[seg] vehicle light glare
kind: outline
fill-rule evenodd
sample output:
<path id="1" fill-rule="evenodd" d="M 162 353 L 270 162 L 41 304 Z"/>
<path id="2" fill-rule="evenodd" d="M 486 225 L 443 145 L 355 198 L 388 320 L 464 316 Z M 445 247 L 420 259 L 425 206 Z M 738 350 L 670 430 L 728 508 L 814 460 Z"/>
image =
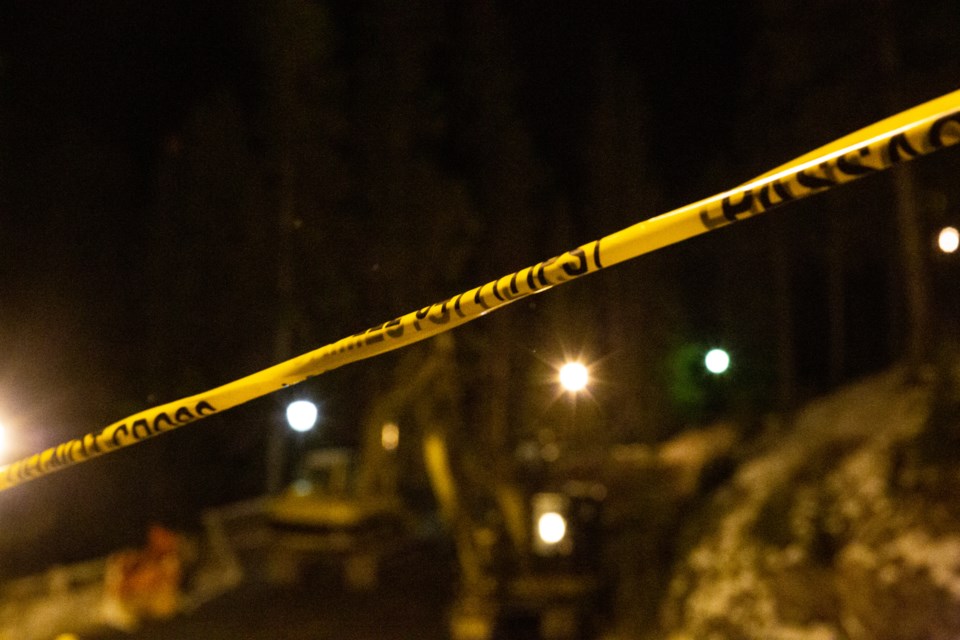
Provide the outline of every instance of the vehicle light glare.
<path id="1" fill-rule="evenodd" d="M 563 516 L 556 512 L 546 512 L 539 517 L 537 525 L 537 532 L 539 537 L 544 543 L 551 544 L 559 543 L 565 537 L 567 528 L 566 521 Z"/>
<path id="2" fill-rule="evenodd" d="M 587 385 L 589 378 L 588 370 L 584 365 L 578 362 L 570 362 L 562 366 L 559 371 L 559 378 L 561 386 L 566 390 L 572 392 L 582 391 Z"/>
<path id="3" fill-rule="evenodd" d="M 944 253 L 955 253 L 960 246 L 960 232 L 957 228 L 948 226 L 942 229 L 938 236 L 938 245 L 940 250 Z"/>
<path id="4" fill-rule="evenodd" d="M 399 442 L 399 428 L 397 424 L 392 422 L 388 422 L 382 426 L 381 433 L 381 444 L 383 448 L 388 451 L 393 451 L 397 449 Z"/>

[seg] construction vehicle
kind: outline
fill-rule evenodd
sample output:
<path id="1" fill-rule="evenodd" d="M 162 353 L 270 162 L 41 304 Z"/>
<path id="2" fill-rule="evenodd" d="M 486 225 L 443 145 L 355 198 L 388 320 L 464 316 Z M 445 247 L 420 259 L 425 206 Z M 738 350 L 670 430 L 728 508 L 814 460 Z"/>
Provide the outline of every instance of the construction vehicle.
<path id="1" fill-rule="evenodd" d="M 452 640 L 489 640 L 501 637 L 516 637 L 520 626 L 545 639 L 588 637 L 603 607 L 605 587 L 600 568 L 601 518 L 606 489 L 596 482 L 558 477 L 550 464 L 542 465 L 537 473 L 523 473 L 511 447 L 488 448 L 466 435 L 478 431 L 464 424 L 456 413 L 458 391 L 452 340 L 436 341 L 428 359 L 432 377 L 429 394 L 419 394 L 413 398 L 409 413 L 419 426 L 424 466 L 439 511 L 453 541 L 458 568 L 459 584 L 449 612 L 449 629 Z"/>
<path id="2" fill-rule="evenodd" d="M 587 637 L 603 607 L 604 588 L 600 568 L 601 511 L 605 494 L 604 486 L 594 482 L 569 481 L 553 486 L 523 487 L 501 475 L 490 488 L 492 498 L 483 513 L 479 513 L 464 501 L 449 449 L 440 434 L 430 434 L 424 441 L 424 453 L 429 475 L 445 518 L 453 534 L 460 571 L 460 586 L 450 612 L 450 632 L 453 640 L 485 640 L 510 636 L 512 626 L 534 627 L 540 638 L 551 639 Z"/>
<path id="3" fill-rule="evenodd" d="M 269 556 L 267 572 L 271 581 L 281 583 L 295 581 L 302 569 L 312 564 L 334 565 L 341 568 L 345 587 L 354 590 L 368 590 L 376 587 L 378 569 L 385 558 L 403 549 L 417 538 L 416 519 L 404 501 L 399 486 L 399 470 L 395 450 L 398 445 L 399 429 L 392 417 L 415 400 L 436 377 L 435 359 L 422 366 L 415 361 L 415 372 L 401 376 L 402 382 L 375 398 L 369 407 L 358 447 L 336 447 L 306 451 L 300 460 L 295 478 L 282 493 L 268 500 L 267 519 L 274 537 Z"/>
<path id="4" fill-rule="evenodd" d="M 353 590 L 368 590 L 376 587 L 378 565 L 383 557 L 397 550 L 407 537 L 409 522 L 406 511 L 395 495 L 367 495 L 358 491 L 356 483 L 356 456 L 350 448 L 328 448 L 307 452 L 302 459 L 297 477 L 282 494 L 271 500 L 267 509 L 267 519 L 274 538 L 268 562 L 268 574 L 273 582 L 289 582 L 298 578 L 301 569 L 312 564 L 336 565 L 342 569 L 345 586 Z"/>
<path id="5" fill-rule="evenodd" d="M 452 337 L 444 335 L 434 340 L 432 349 L 408 352 L 399 363 L 395 382 L 370 404 L 359 449 L 310 452 L 304 457 L 301 475 L 270 507 L 269 518 L 278 536 L 273 562 L 281 577 L 312 555 L 341 557 L 347 587 L 372 588 L 377 561 L 411 535 L 403 515 L 411 510 L 401 504 L 400 478 L 415 470 L 432 491 L 432 502 L 453 545 L 458 583 L 449 614 L 449 629 L 453 640 L 489 640 L 502 636 L 510 625 L 534 626 L 539 636 L 548 639 L 583 637 L 594 619 L 603 590 L 599 572 L 600 521 L 605 489 L 597 483 L 562 479 L 543 473 L 520 482 L 511 450 L 486 451 L 464 437 L 466 430 L 459 418 Z M 395 445 L 400 421 L 408 425 L 401 457 Z"/>

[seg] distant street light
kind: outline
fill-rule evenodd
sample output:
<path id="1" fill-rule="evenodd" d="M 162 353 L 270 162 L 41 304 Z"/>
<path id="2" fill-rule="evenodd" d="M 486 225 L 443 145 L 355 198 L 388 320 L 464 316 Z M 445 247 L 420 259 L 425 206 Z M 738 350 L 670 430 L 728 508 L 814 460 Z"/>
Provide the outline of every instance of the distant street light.
<path id="1" fill-rule="evenodd" d="M 306 400 L 299 400 L 291 403 L 287 406 L 286 413 L 286 417 L 289 427 L 297 432 L 304 433 L 311 430 L 316 424 L 318 417 L 318 408 L 313 402 Z"/>
<path id="2" fill-rule="evenodd" d="M 581 391 L 586 388 L 589 380 L 588 368 L 579 362 L 570 362 L 563 365 L 559 371 L 559 380 L 562 387 L 569 392 L 574 393 Z"/>
<path id="3" fill-rule="evenodd" d="M 708 371 L 716 375 L 720 375 L 727 371 L 730 365 L 730 358 L 728 353 L 724 350 L 719 348 L 709 350 L 704 359 L 704 363 Z"/>
<path id="4" fill-rule="evenodd" d="M 960 246 L 960 231 L 954 227 L 949 226 L 944 228 L 939 232 L 938 239 L 938 246 L 941 252 L 951 254 L 957 251 Z"/>

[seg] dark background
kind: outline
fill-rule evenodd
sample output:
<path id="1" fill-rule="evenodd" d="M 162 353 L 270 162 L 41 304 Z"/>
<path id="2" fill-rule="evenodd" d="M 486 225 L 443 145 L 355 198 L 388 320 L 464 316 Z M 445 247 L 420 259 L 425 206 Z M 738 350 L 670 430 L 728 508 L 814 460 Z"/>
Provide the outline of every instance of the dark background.
<path id="1" fill-rule="evenodd" d="M 622 2 L 557 4 L 484 0 L 196 2 L 5 2 L 0 5 L 0 414 L 20 457 L 99 428 L 138 410 L 210 388 L 454 294 L 654 215 L 717 193 L 891 113 L 955 89 L 960 73 L 957 2 Z M 572 422 L 547 379 L 563 356 L 583 355 L 598 378 L 589 402 L 578 406 L 577 431 L 560 434 L 575 445 L 660 440 L 684 427 L 731 415 L 748 431 L 771 412 L 787 412 L 804 400 L 904 358 L 929 360 L 955 336 L 956 264 L 933 253 L 934 230 L 960 219 L 956 153 L 948 150 L 907 171 L 897 169 L 523 301 L 456 332 L 465 441 L 500 448 Z M 321 401 L 325 418 L 312 443 L 355 443 L 372 398 L 394 385 L 400 355 L 390 354 L 328 375 L 165 436 L 0 495 L 1 543 L 0 572 L 74 559 L 140 540 L 148 521 L 189 527 L 199 509 L 259 494 L 264 489 L 266 440 L 285 400 L 303 394 Z M 714 344 L 731 350 L 735 367 L 722 381 L 706 379 L 698 360 Z M 905 173 L 915 195 L 913 223 L 923 246 L 906 246 L 897 203 Z M 918 333 L 910 291 L 921 285 L 929 318 Z M 922 283 L 903 265 L 912 258 L 923 266 Z"/>

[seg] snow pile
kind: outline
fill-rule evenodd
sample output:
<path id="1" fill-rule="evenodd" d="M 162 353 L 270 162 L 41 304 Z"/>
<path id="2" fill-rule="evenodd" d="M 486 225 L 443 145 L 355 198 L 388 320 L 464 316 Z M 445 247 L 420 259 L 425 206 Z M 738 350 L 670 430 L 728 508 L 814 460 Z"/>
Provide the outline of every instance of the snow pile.
<path id="1" fill-rule="evenodd" d="M 670 640 L 692 639 L 825 640 L 960 638 L 960 505 L 954 498 L 960 490 L 960 467 L 947 449 L 958 444 L 931 440 L 931 387 L 905 384 L 903 373 L 895 371 L 851 387 L 813 405 L 797 417 L 796 424 L 762 454 L 740 467 L 730 483 L 715 498 L 693 544 L 686 550 L 673 575 L 662 611 L 662 624 Z M 953 430 L 960 428 L 960 416 L 947 416 Z"/>
<path id="2" fill-rule="evenodd" d="M 5 584 L 0 591 L 0 640 L 50 640 L 66 632 L 84 632 L 102 627 L 100 608 L 102 600 L 102 578 L 104 570 L 103 561 L 97 560 L 72 566 L 57 566 L 43 574 L 22 578 Z"/>

